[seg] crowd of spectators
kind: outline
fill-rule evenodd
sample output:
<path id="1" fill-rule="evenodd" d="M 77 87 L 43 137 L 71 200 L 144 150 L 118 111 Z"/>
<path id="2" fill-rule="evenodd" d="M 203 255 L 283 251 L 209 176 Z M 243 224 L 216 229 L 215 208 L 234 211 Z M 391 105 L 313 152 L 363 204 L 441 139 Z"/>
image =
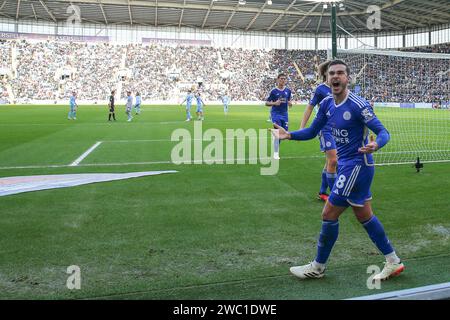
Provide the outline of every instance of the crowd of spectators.
<path id="1" fill-rule="evenodd" d="M 402 51 L 414 52 L 435 53 L 439 53 L 450 54 L 450 43 L 442 43 L 444 44 L 439 44 L 428 46 L 409 47 L 400 49 Z"/>
<path id="2" fill-rule="evenodd" d="M 32 42 L 21 40 L 16 42 L 12 51 L 12 41 L 0 41 L 1 69 L 14 71 L 14 75 L 9 81 L 16 100 L 48 100 L 67 99 L 73 90 L 77 91 L 79 99 L 96 101 L 106 99 L 112 89 L 122 86 L 122 99 L 127 91 L 140 92 L 143 100 L 172 100 L 186 91 L 189 86 L 201 84 L 204 100 L 218 100 L 221 94 L 227 93 L 233 101 L 262 101 L 274 85 L 277 74 L 282 72 L 287 74 L 296 101 L 304 101 L 309 99 L 320 79 L 317 73 L 317 66 L 327 58 L 326 50 L 289 50 L 243 49 L 153 44 L 122 45 L 105 43 L 87 43 L 47 41 L 43 42 Z M 431 59 L 372 54 L 345 54 L 339 57 L 348 62 L 352 71 L 352 88 L 365 98 L 388 102 L 432 102 L 449 100 L 450 85 L 449 77 L 450 59 Z M 450 43 L 430 47 L 414 48 L 413 51 L 450 53 Z M 12 70 L 11 55 L 15 49 L 17 70 Z M 6 92 L 3 84 L 1 96 Z"/>
<path id="3" fill-rule="evenodd" d="M 345 54 L 342 58 L 349 63 L 353 76 L 353 86 L 356 91 L 367 99 L 373 99 L 380 102 L 423 102 L 427 103 L 450 100 L 450 59 L 430 59 L 387 55 L 369 54 L 362 55 L 350 54 Z"/>

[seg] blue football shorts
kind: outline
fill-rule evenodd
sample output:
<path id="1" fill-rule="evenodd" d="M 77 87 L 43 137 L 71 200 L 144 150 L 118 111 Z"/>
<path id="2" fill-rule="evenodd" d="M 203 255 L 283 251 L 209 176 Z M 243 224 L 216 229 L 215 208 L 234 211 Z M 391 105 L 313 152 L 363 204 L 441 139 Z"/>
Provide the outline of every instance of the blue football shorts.
<path id="1" fill-rule="evenodd" d="M 272 123 L 274 123 L 285 129 L 287 132 L 288 130 L 288 117 L 283 115 L 279 115 L 273 114 L 271 116 Z"/>
<path id="2" fill-rule="evenodd" d="M 374 175 L 374 166 L 367 166 L 363 164 L 356 164 L 354 165 L 338 165 L 337 177 L 328 200 L 332 204 L 336 206 L 346 207 L 350 206 L 363 207 L 365 202 L 372 199 L 370 188 Z"/>

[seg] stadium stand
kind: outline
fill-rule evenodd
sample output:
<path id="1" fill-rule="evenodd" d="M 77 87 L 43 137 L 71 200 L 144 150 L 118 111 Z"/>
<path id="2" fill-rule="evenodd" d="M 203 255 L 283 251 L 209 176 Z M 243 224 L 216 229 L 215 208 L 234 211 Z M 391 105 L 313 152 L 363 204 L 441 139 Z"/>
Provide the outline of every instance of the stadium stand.
<path id="1" fill-rule="evenodd" d="M 203 94 L 206 100 L 217 100 L 222 91 L 227 91 L 234 101 L 257 101 L 264 100 L 266 94 L 273 85 L 273 80 L 280 71 L 288 74 L 291 87 L 295 93 L 295 100 L 302 101 L 308 100 L 317 82 L 317 65 L 326 60 L 327 54 L 326 50 L 285 50 L 243 49 L 151 44 L 118 45 L 106 43 L 87 43 L 47 41 L 43 42 L 30 42 L 26 40 L 4 41 L 0 42 L 1 68 L 2 72 L 1 99 L 22 102 L 30 100 L 48 100 L 67 99 L 73 90 L 78 92 L 79 99 L 93 101 L 104 100 L 112 88 L 125 88 L 134 92 L 140 91 L 144 100 L 169 100 L 181 94 L 190 86 L 203 83 Z M 387 102 L 432 102 L 449 100 L 449 84 L 450 60 L 433 60 L 424 65 L 417 61 L 407 60 L 403 57 L 377 55 L 372 57 L 365 71 L 365 92 L 361 92 L 367 98 Z M 450 52 L 450 43 L 433 46 L 407 49 L 422 52 Z M 350 60 L 350 67 L 354 73 L 359 71 L 357 63 Z M 121 98 L 125 97 L 124 90 L 118 90 Z M 397 72 L 400 65 L 402 72 Z M 382 74 L 383 81 L 379 81 Z"/>

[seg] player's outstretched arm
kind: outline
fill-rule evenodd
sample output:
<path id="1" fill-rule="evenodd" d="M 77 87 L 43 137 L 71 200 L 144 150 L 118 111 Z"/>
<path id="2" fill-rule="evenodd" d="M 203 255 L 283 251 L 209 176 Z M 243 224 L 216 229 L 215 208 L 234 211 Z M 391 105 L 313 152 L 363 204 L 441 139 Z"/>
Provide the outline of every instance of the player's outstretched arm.
<path id="1" fill-rule="evenodd" d="M 318 114 L 317 115 L 312 123 L 310 127 L 295 131 L 291 132 L 290 131 L 291 136 L 291 140 L 309 140 L 315 138 L 319 132 L 326 124 L 328 120 L 323 110 L 319 110 Z"/>

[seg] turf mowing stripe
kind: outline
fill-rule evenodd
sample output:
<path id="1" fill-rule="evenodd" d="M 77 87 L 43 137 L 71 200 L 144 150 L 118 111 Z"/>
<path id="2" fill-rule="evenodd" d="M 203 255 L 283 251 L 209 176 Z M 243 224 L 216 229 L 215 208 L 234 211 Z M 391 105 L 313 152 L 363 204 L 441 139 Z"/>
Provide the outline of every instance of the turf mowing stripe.
<path id="1" fill-rule="evenodd" d="M 127 162 L 105 163 L 96 163 L 78 164 L 77 167 L 91 167 L 114 166 L 124 166 L 141 165 L 164 164 L 173 164 L 173 161 L 149 161 L 147 162 Z M 41 165 L 19 166 L 12 166 L 0 167 L 0 170 L 25 169 L 36 169 L 57 168 L 72 167 L 72 165 L 63 164 L 61 165 Z M 318 158 L 323 158 L 322 154 L 315 156 L 310 156 L 288 157 L 282 157 L 282 160 L 311 159 Z M 404 165 L 410 165 L 415 162 L 400 162 L 402 163 L 397 163 L 375 164 L 375 166 Z M 224 162 L 233 160 L 235 161 L 252 160 L 256 159 L 243 159 L 226 159 L 216 164 L 224 164 Z M 434 161 L 424 161 L 421 163 L 435 163 L 450 162 L 450 160 L 438 160 Z M 202 162 L 192 160 L 192 163 L 195 164 L 207 164 Z M 271 158 L 258 158 L 255 160 L 267 160 Z"/>
<path id="2" fill-rule="evenodd" d="M 1 126 L 62 126 L 71 126 L 71 123 L 2 123 Z M 165 121 L 146 121 L 145 120 L 138 122 L 134 122 L 133 125 L 146 125 L 150 124 L 154 125 L 156 124 L 160 125 L 177 124 L 182 124 L 187 122 L 185 120 Z M 125 121 L 120 121 L 114 124 L 102 122 L 91 122 L 77 123 L 76 126 L 89 126 L 93 125 L 98 126 L 98 125 L 107 126 L 111 126 L 124 125 L 129 126 L 130 124 L 124 120 Z M 231 119 L 229 120 L 211 120 L 203 122 L 207 124 L 212 123 L 219 123 L 238 122 L 242 123 L 242 119 Z M 252 121 L 259 122 L 265 122 L 261 119 L 245 119 L 246 122 Z M 193 120 L 192 123 L 197 122 Z"/>
<path id="3" fill-rule="evenodd" d="M 129 297 L 138 294 L 178 291 L 200 288 L 215 287 L 219 288 L 224 285 L 241 284 L 246 284 L 273 279 L 286 279 L 290 278 L 299 283 L 306 281 L 321 281 L 316 279 L 310 280 L 299 280 L 287 272 L 282 274 L 276 274 L 261 276 L 255 276 L 250 278 L 208 282 L 207 283 L 183 285 L 172 287 L 138 290 L 119 293 L 113 293 L 89 296 L 79 298 L 80 300 L 99 299 L 109 299 Z M 366 266 L 366 263 L 360 263 L 349 266 L 338 266 L 333 268 L 334 277 L 346 271 L 349 272 L 356 267 L 361 266 Z M 444 254 L 440 253 L 438 254 L 415 257 L 403 260 L 406 261 L 421 261 L 437 257 L 448 257 L 447 253 Z M 409 288 L 404 290 L 410 290 Z"/>
<path id="4" fill-rule="evenodd" d="M 88 155 L 102 143 L 102 141 L 98 141 L 90 148 L 74 161 L 68 166 L 78 166 L 80 162 L 84 160 Z"/>
<path id="5" fill-rule="evenodd" d="M 137 140 L 105 140 L 101 142 L 107 143 L 105 142 L 121 143 L 140 142 L 179 142 L 178 140 L 164 139 L 141 139 Z M 258 137 L 250 137 L 238 138 L 234 137 L 236 138 L 229 138 L 221 139 L 221 141 L 236 140 L 258 140 Z M 192 141 L 201 141 L 210 142 L 203 139 L 189 139 Z"/>
<path id="6" fill-rule="evenodd" d="M 92 166 L 96 167 L 107 166 L 119 166 L 140 165 L 163 164 L 173 164 L 172 161 L 163 160 L 161 161 L 135 162 L 127 162 L 105 163 L 92 163 L 78 164 L 77 167 L 82 167 L 87 166 L 92 167 Z M 41 165 L 19 166 L 14 166 L 0 167 L 0 170 L 21 169 L 34 169 L 57 168 L 72 167 L 73 165 L 61 164 L 63 165 Z M 272 159 L 267 157 L 265 158 L 244 158 L 226 159 L 222 160 L 217 164 L 226 164 L 226 161 L 240 161 L 263 160 L 267 160 Z M 310 156 L 288 157 L 282 157 L 283 160 L 304 159 L 323 158 L 323 155 L 318 155 L 314 156 Z M 196 161 L 192 160 L 192 164 L 203 164 L 205 160 L 200 161 Z"/>

